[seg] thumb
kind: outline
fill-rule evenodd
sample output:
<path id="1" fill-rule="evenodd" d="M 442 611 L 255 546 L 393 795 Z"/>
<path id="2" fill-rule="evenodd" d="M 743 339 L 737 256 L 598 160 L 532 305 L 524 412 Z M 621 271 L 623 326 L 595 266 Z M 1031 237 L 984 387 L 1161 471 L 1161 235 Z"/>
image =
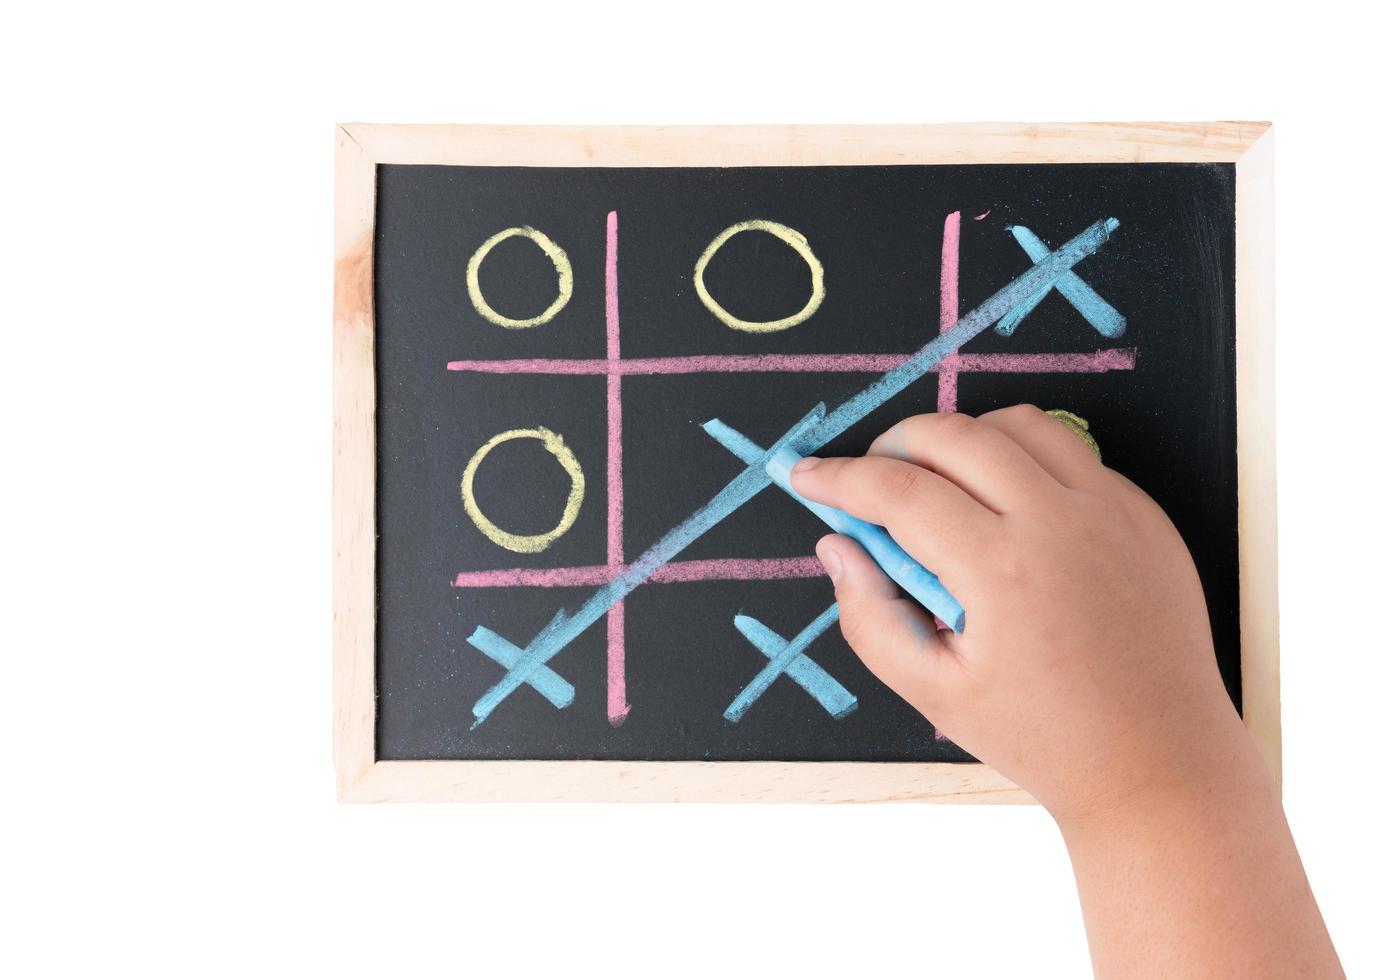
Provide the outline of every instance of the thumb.
<path id="1" fill-rule="evenodd" d="M 840 535 L 828 535 L 819 541 L 815 550 L 834 584 L 839 610 L 840 628 L 847 642 L 872 673 L 921 713 L 929 716 L 942 702 L 942 691 L 948 680 L 946 673 L 957 666 L 956 656 L 938 635 L 931 615 L 912 600 L 902 597 L 896 585 L 854 540 Z"/>

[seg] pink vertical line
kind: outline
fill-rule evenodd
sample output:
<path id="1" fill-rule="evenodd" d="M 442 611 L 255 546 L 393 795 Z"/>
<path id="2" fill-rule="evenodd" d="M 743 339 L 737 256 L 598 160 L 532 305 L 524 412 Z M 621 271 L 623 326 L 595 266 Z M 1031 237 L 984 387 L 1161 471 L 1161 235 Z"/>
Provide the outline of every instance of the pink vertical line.
<path id="1" fill-rule="evenodd" d="M 620 330 L 618 300 L 618 221 L 616 211 L 611 211 L 607 218 L 605 271 L 605 302 L 607 381 L 607 485 L 608 503 L 607 526 L 607 564 L 613 566 L 623 566 L 623 505 L 621 431 Z"/>
<path id="2" fill-rule="evenodd" d="M 961 213 L 957 211 L 946 215 L 943 231 L 940 279 L 940 333 L 944 333 L 955 325 L 959 318 L 959 246 Z M 956 412 L 957 406 L 958 356 L 951 354 L 942 360 L 938 366 L 938 387 L 937 412 Z"/>
<path id="3" fill-rule="evenodd" d="M 607 427 L 607 567 L 617 573 L 624 565 L 623 532 L 622 431 L 620 332 L 618 289 L 618 214 L 612 210 L 607 217 L 606 232 L 605 287 Z M 624 602 L 620 601 L 611 606 L 607 613 L 607 718 L 613 726 L 619 726 L 631 710 L 626 698 Z"/>

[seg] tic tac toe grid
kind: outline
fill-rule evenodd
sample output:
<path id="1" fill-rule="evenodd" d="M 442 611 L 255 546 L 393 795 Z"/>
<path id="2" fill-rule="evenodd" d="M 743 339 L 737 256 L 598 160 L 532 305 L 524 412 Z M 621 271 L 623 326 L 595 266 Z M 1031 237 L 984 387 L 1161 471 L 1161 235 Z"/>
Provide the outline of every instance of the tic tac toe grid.
<path id="1" fill-rule="evenodd" d="M 939 334 L 918 351 L 905 354 L 811 354 L 709 355 L 627 358 L 622 353 L 620 214 L 613 210 L 606 218 L 604 288 L 606 355 L 604 359 L 533 358 L 450 361 L 448 371 L 487 374 L 604 376 L 606 381 L 606 564 L 544 568 L 503 567 L 458 573 L 453 584 L 459 589 L 597 587 L 589 600 L 575 614 L 560 613 L 522 650 L 481 624 L 468 642 L 506 672 L 473 707 L 477 726 L 521 686 L 528 685 L 561 710 L 573 704 L 574 687 L 547 664 L 555 653 L 601 617 L 606 619 L 607 720 L 621 726 L 631 708 L 626 691 L 625 595 L 649 583 L 821 578 L 823 569 L 814 557 L 785 557 L 676 560 L 673 556 L 766 485 L 763 460 L 780 444 L 813 450 L 919 376 L 935 374 L 938 411 L 953 412 L 957 408 L 960 373 L 1095 373 L 1133 370 L 1137 351 L 1130 347 L 1109 347 L 1081 353 L 1014 353 L 960 354 L 957 349 L 990 325 L 1007 335 L 1050 293 L 1057 290 L 1104 338 L 1122 335 L 1125 319 L 1072 270 L 1073 264 L 1102 246 L 1116 223 L 1102 220 L 1054 252 L 1023 225 L 1007 229 L 1022 248 L 1031 268 L 963 318 L 959 300 L 961 211 L 947 214 L 942 228 Z M 776 446 L 762 448 L 723 426 L 707 430 L 747 467 L 724 491 L 634 561 L 625 561 L 623 379 L 628 376 L 758 372 L 849 372 L 876 378 L 867 390 L 827 414 L 821 407 L 805 417 Z M 767 659 L 723 713 L 728 722 L 738 723 L 775 681 L 787 676 L 836 719 L 857 709 L 857 698 L 809 656 L 808 647 L 837 621 L 837 604 L 830 606 L 793 637 L 785 638 L 751 616 L 735 614 L 733 626 Z M 529 234 L 548 254 L 551 241 L 531 229 L 509 229 L 502 233 Z M 549 310 L 562 308 L 571 287 L 560 278 L 559 296 Z M 520 327 L 547 320 L 547 312 L 531 321 L 515 321 Z M 799 232 L 778 226 L 774 234 L 789 232 L 802 244 Z M 992 217 L 987 211 L 968 220 L 982 222 Z M 472 273 L 473 296 L 480 297 L 478 282 Z"/>

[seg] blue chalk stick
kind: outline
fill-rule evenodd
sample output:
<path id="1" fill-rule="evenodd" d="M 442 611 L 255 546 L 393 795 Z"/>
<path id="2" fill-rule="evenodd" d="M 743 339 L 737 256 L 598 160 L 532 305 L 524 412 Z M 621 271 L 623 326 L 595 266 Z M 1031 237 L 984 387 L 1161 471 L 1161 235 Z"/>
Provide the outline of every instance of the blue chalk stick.
<path id="1" fill-rule="evenodd" d="M 914 599 L 937 616 L 957 634 L 964 631 L 965 610 L 936 576 L 921 565 L 900 546 L 883 527 L 861 520 L 841 510 L 806 499 L 793 489 L 789 479 L 791 469 L 802 457 L 792 449 L 782 448 L 772 455 L 765 468 L 774 482 L 838 533 L 851 537 L 860 544 L 887 575 Z"/>

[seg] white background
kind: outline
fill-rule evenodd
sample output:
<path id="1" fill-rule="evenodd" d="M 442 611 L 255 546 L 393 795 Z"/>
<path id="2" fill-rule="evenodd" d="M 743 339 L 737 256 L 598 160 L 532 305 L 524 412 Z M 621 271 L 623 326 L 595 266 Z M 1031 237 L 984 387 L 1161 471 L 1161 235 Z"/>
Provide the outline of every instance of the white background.
<path id="1" fill-rule="evenodd" d="M 125 963 L 152 975 L 527 975 L 596 969 L 610 976 L 780 975 L 1086 976 L 1089 966 L 1068 862 L 1050 819 L 1037 808 L 501 807 L 337 806 L 330 762 L 330 341 L 333 124 L 338 121 L 721 123 L 1270 118 L 1278 124 L 1280 473 L 1286 805 L 1315 890 L 1352 976 L 1392 976 L 1392 576 L 1390 180 L 1388 35 L 1339 4 L 1238 14 L 1223 4 L 850 4 L 496 4 L 170 5 L 23 6 L 9 11 L 0 43 L 3 117 L 4 518 L 4 946 L 7 975 L 106 975 Z"/>

